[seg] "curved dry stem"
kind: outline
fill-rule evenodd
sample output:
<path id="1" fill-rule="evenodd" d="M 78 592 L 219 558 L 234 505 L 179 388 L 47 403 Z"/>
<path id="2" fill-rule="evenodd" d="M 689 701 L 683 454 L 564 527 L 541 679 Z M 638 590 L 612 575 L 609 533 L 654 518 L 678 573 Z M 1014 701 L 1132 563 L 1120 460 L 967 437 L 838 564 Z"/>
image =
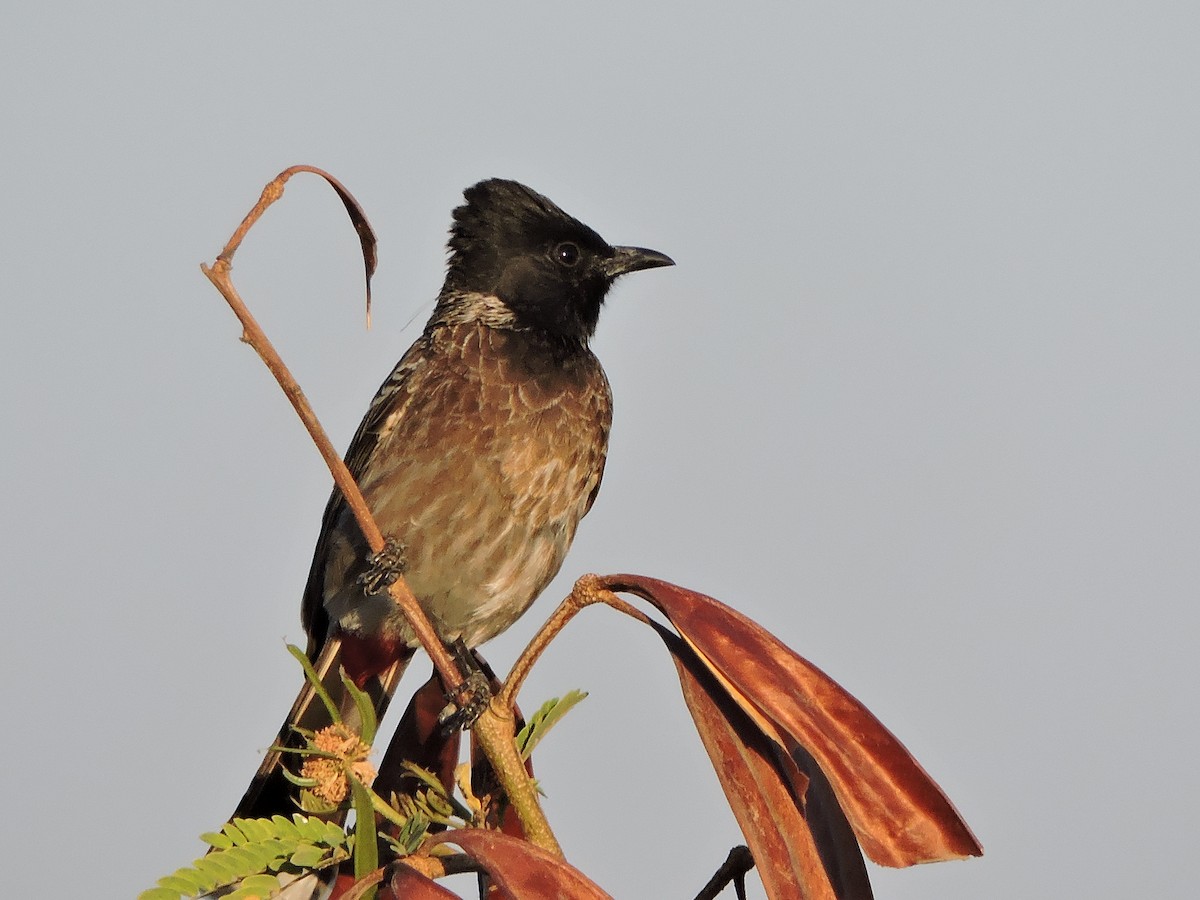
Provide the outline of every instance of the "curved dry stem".
<path id="1" fill-rule="evenodd" d="M 369 329 L 371 322 L 371 281 L 377 265 L 376 240 L 372 229 L 361 206 L 340 181 L 324 170 L 309 165 L 295 165 L 284 170 L 264 188 L 258 201 L 235 231 L 217 259 L 229 263 L 248 232 L 267 209 L 282 196 L 286 182 L 295 174 L 302 172 L 314 174 L 324 179 L 334 190 L 342 201 L 359 237 L 364 259 L 366 290 L 366 324 Z"/>
<path id="2" fill-rule="evenodd" d="M 381 867 L 356 880 L 352 887 L 351 887 L 341 895 L 341 900 L 360 900 L 372 889 L 381 884 L 387 873 L 386 867 Z"/>
<path id="3" fill-rule="evenodd" d="M 560 604 L 534 636 L 516 661 L 499 693 L 493 702 L 503 709 L 511 710 L 522 685 L 533 666 L 554 639 L 574 616 L 588 606 L 599 603 L 609 606 L 647 625 L 654 624 L 650 618 L 606 588 L 604 579 L 594 574 L 585 574 L 577 579 L 570 593 Z"/>
<path id="4" fill-rule="evenodd" d="M 385 539 L 373 518 L 353 478 L 329 439 L 302 390 L 234 287 L 231 278 L 232 258 L 247 233 L 269 206 L 282 196 L 284 183 L 296 172 L 312 172 L 325 178 L 341 196 L 361 236 L 371 229 L 355 200 L 336 179 L 319 169 L 308 166 L 293 166 L 283 172 L 265 187 L 258 201 L 235 231 L 211 267 L 201 264 L 201 270 L 225 299 L 243 326 L 242 340 L 251 345 L 274 376 L 300 418 L 326 463 L 373 553 L 381 552 L 385 544 Z M 389 588 L 389 596 L 400 607 L 445 684 L 454 692 L 462 686 L 463 677 L 403 578 L 398 578 Z M 363 242 L 368 278 L 374 269 L 373 236 Z"/>

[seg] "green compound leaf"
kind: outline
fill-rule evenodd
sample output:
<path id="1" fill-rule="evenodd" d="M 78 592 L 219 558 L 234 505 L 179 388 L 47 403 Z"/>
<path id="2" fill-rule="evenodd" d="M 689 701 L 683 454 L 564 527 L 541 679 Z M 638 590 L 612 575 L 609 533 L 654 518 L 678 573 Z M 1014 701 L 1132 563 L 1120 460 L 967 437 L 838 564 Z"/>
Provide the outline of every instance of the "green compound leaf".
<path id="1" fill-rule="evenodd" d="M 402 851 L 401 855 L 407 855 L 415 852 L 424 839 L 431 823 L 429 819 L 425 817 L 418 812 L 414 812 L 407 820 L 392 842 L 395 847 Z"/>
<path id="2" fill-rule="evenodd" d="M 517 735 L 516 741 L 523 759 L 528 759 L 534 748 L 549 731 L 556 724 L 573 708 L 587 697 L 587 693 L 579 690 L 571 690 L 562 697 L 549 699 L 531 716 L 527 724 Z"/>
<path id="3" fill-rule="evenodd" d="M 156 887 L 140 895 L 139 900 L 177 900 L 180 896 L 193 897 L 219 889 L 233 887 L 237 889 L 229 896 L 243 900 L 256 896 L 264 897 L 279 888 L 279 880 L 272 873 L 289 867 L 301 870 L 319 868 L 339 862 L 349 856 L 348 837 L 340 827 L 320 820 L 310 820 L 298 815 L 290 820 L 278 815 L 271 819 L 239 820 L 224 827 L 222 833 L 209 833 L 206 837 L 211 846 L 228 841 L 230 846 L 218 849 L 195 861 L 192 867 L 182 868 L 160 880 Z"/>

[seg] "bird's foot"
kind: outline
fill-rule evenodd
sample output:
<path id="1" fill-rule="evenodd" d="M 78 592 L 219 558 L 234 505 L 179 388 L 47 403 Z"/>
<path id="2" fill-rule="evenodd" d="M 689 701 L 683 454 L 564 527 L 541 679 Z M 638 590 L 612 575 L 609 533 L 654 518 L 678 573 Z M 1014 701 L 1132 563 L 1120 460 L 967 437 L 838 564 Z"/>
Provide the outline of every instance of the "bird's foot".
<path id="1" fill-rule="evenodd" d="M 405 554 L 406 546 L 388 537 L 383 550 L 367 558 L 368 568 L 356 581 L 369 596 L 385 592 L 404 572 L 406 567 Z"/>
<path id="2" fill-rule="evenodd" d="M 439 722 L 446 731 L 463 730 L 469 729 L 485 710 L 492 697 L 491 678 L 481 669 L 479 660 L 460 638 L 451 646 L 458 664 L 465 677 L 464 681 L 452 695 L 447 695 L 448 704 L 439 715 Z"/>

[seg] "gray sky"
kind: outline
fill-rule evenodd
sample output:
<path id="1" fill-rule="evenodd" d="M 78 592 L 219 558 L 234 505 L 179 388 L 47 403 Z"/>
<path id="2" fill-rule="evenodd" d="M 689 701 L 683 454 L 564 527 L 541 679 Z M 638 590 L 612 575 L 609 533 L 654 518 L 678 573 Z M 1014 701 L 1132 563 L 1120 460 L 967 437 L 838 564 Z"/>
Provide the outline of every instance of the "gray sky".
<path id="1" fill-rule="evenodd" d="M 2 325 L 0 332 L 5 626 L 0 641 L 9 731 L 3 776 L 9 896 L 31 896 L 52 877 L 104 885 L 95 895 L 124 899 L 201 852 L 196 835 L 219 825 L 239 797 L 300 682 L 282 639 L 301 640 L 297 605 L 330 480 L 290 410 L 201 272 L 274 173 L 295 162 L 325 166 L 359 196 L 381 238 L 374 329 L 363 331 L 357 246 L 334 195 L 316 180 L 295 180 L 236 258 L 235 280 L 300 379 L 339 446 L 345 445 L 378 384 L 418 331 L 440 282 L 448 217 L 464 186 L 494 174 L 528 182 L 610 239 L 665 250 L 679 266 L 630 278 L 611 295 L 595 345 L 615 388 L 615 424 L 604 490 L 549 594 L 486 654 L 502 671 L 578 573 L 633 571 L 673 580 L 733 603 L 843 683 L 899 736 L 952 798 L 987 849 L 983 860 L 870 873 L 881 898 L 1191 897 L 1197 800 L 1196 650 L 1200 520 L 1200 253 L 1200 7 L 1162 3 L 693 4 L 679 13 L 634 3 L 373 5 L 115 3 L 13 6 L 0 33 Z M 684 710 L 671 666 L 651 633 L 604 610 L 591 610 L 565 634 L 523 694 L 527 707 L 576 686 L 593 692 L 538 752 L 549 814 L 571 859 L 618 898 L 691 897 L 740 836 Z"/>

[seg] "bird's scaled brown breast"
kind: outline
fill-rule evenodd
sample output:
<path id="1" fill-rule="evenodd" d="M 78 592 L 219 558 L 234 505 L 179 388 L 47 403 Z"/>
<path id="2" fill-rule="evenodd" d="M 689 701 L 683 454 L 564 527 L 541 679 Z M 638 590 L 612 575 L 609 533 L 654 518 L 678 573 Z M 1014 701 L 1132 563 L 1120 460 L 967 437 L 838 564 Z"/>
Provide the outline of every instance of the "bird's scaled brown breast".
<path id="1" fill-rule="evenodd" d="M 589 508 L 602 476 L 611 419 L 611 393 L 598 359 L 584 347 L 565 348 L 533 332 L 493 328 L 476 322 L 435 326 L 411 349 L 382 390 L 392 392 L 374 427 L 365 423 L 348 455 L 362 475 L 359 483 L 383 533 L 405 545 L 406 579 L 445 640 L 460 638 L 473 647 L 500 633 L 521 615 L 559 570 L 580 520 Z M 367 597 L 355 583 L 365 549 L 353 519 L 342 510 L 325 546 L 322 599 L 331 619 L 349 634 L 413 642 L 407 626 L 386 595 Z"/>

